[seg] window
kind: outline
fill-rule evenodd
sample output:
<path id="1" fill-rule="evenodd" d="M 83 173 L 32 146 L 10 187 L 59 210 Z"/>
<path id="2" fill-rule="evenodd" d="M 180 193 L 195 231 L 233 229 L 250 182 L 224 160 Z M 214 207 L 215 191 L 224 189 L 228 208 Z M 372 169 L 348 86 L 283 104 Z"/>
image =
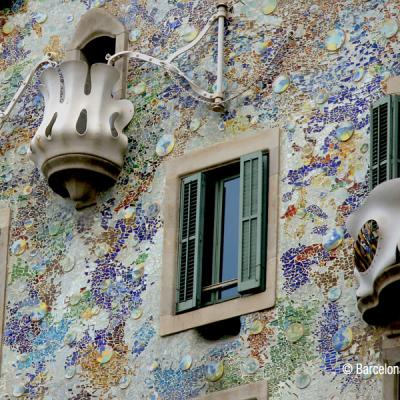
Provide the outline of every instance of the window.
<path id="1" fill-rule="evenodd" d="M 380 99 L 372 105 L 370 121 L 371 126 L 370 135 L 370 190 L 374 189 L 377 185 L 389 179 L 400 177 L 400 157 L 399 132 L 400 96 L 394 95 L 389 95 Z"/>
<path id="2" fill-rule="evenodd" d="M 108 54 L 112 55 L 115 54 L 115 46 L 116 42 L 115 38 L 107 36 L 101 36 L 92 40 L 85 45 L 81 50 L 82 53 L 89 66 L 98 63 L 107 63 L 106 56 Z"/>
<path id="3" fill-rule="evenodd" d="M 0 6 L 0 10 L 11 10 L 14 3 L 14 0 L 2 0 L 2 4 Z"/>
<path id="4" fill-rule="evenodd" d="M 115 17 L 109 14 L 105 10 L 97 8 L 93 8 L 82 16 L 78 23 L 72 40 L 66 52 L 66 60 L 81 60 L 85 61 L 90 65 L 97 63 L 106 63 L 105 56 L 108 54 L 113 54 L 127 49 L 128 45 L 128 34 L 123 24 Z M 127 58 L 123 57 L 114 64 L 120 73 L 120 80 L 114 85 L 115 98 L 124 98 L 126 93 Z"/>
<path id="5" fill-rule="evenodd" d="M 7 272 L 7 264 L 8 246 L 9 236 L 10 214 L 10 209 L 4 208 L 0 210 L 0 373 L 1 371 L 1 357 L 2 351 L 1 347 L 3 342 L 3 330 L 4 320 L 5 306 L 6 294 Z"/>
<path id="6" fill-rule="evenodd" d="M 266 229 L 268 153 L 259 151 L 244 156 L 224 166 L 194 174 L 183 178 L 181 184 L 179 241 L 177 297 L 177 312 L 187 311 L 202 306 L 206 306 L 247 294 L 265 290 L 265 253 L 266 247 L 261 244 L 265 242 Z"/>
<path id="7" fill-rule="evenodd" d="M 160 334 L 165 335 L 229 319 L 271 307 L 275 304 L 275 285 L 276 281 L 279 167 L 279 129 L 267 129 L 260 133 L 234 139 L 170 160 L 167 164 L 164 203 L 164 237 L 160 315 Z"/>

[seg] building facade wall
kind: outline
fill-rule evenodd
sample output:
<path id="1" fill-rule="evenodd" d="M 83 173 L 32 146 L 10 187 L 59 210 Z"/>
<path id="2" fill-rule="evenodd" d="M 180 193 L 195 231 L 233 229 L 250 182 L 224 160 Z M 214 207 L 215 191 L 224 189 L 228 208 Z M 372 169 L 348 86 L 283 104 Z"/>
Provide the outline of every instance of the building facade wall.
<path id="1" fill-rule="evenodd" d="M 130 143 L 124 167 L 116 186 L 98 196 L 98 205 L 77 212 L 72 203 L 55 195 L 26 155 L 29 142 L 41 120 L 43 101 L 34 82 L 0 131 L 0 205 L 11 208 L 10 243 L 0 393 L 9 399 L 18 385 L 25 385 L 27 399 L 189 399 L 264 379 L 268 384 L 268 399 L 381 399 L 382 381 L 380 376 L 345 375 L 343 363 L 377 364 L 381 332 L 363 323 L 356 306 L 352 243 L 346 231 L 331 251 L 325 242 L 335 228 L 343 227 L 347 215 L 358 206 L 368 192 L 367 183 L 370 103 L 384 94 L 386 78 L 400 74 L 398 34 L 386 39 L 382 25 L 385 19 L 399 19 L 399 2 L 377 0 L 297 1 L 279 0 L 275 11 L 267 15 L 262 1 L 250 0 L 234 3 L 226 39 L 228 90 L 244 88 L 256 80 L 249 90 L 229 103 L 225 113 L 214 113 L 156 67 L 134 63 L 129 67 L 127 96 L 135 105 L 135 116 L 125 131 Z M 279 240 L 276 305 L 268 310 L 242 316 L 240 335 L 215 341 L 206 340 L 195 329 L 165 337 L 159 336 L 159 319 L 163 233 L 163 200 L 166 160 L 243 135 L 253 135 L 273 126 L 281 129 L 279 212 Z M 49 51 L 62 61 L 80 17 L 91 7 L 100 6 L 119 19 L 130 32 L 129 48 L 162 58 L 171 53 L 202 28 L 215 7 L 214 1 L 118 0 L 92 2 L 88 0 L 16 0 L 12 14 L 0 17 L 0 103 L 3 109 L 30 68 Z M 179 62 L 208 90 L 215 81 L 216 31 L 211 29 L 209 36 Z M 332 339 L 336 331 L 348 327 L 354 336 L 347 349 L 337 353 Z M 342 29 L 347 37 L 338 51 L 328 51 L 325 40 L 332 29 Z M 175 147 L 169 155 L 160 158 L 154 151 L 163 134 L 175 135 Z M 205 364 L 223 360 L 224 376 L 216 382 L 206 381 Z M 290 77 L 290 86 L 283 93 L 275 93 L 271 83 L 282 73 Z M 351 137 L 344 141 L 336 129 L 346 120 L 355 126 Z M 305 333 L 295 342 L 290 341 L 290 326 L 294 323 L 302 324 Z M 45 302 L 48 309 L 39 321 L 32 321 L 32 309 Z M 99 363 L 99 351 L 108 345 L 114 353 L 107 363 Z M 193 360 L 191 368 L 182 371 L 179 361 L 189 354 Z M 132 270 L 144 263 L 144 277 L 132 280 Z M 77 367 L 73 377 L 66 377 L 73 366 Z M 128 387 L 124 383 L 127 375 L 131 381 Z"/>

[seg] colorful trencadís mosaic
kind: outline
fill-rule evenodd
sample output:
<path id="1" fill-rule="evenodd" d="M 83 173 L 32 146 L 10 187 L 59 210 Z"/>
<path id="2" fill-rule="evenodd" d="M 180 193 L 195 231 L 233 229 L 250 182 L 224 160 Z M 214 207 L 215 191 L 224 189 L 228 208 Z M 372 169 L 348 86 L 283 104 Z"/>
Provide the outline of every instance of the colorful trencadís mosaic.
<path id="1" fill-rule="evenodd" d="M 342 373 L 345 362 L 371 364 L 377 361 L 379 331 L 369 329 L 361 321 L 356 308 L 353 255 L 349 237 L 344 227 L 345 218 L 358 206 L 367 193 L 369 104 L 381 96 L 388 76 L 399 74 L 399 3 L 381 0 L 293 1 L 245 0 L 235 3 L 226 30 L 226 95 L 243 89 L 243 94 L 230 102 L 225 112 L 217 115 L 189 95 L 188 88 L 151 66 L 135 64 L 128 73 L 128 96 L 135 106 L 135 116 L 126 131 L 130 145 L 122 173 L 115 187 L 101 195 L 96 206 L 78 213 L 70 203 L 54 195 L 27 157 L 29 141 L 40 122 L 43 105 L 37 82 L 32 84 L 0 134 L 0 203 L 12 206 L 10 241 L 8 293 L 0 391 L 5 398 L 54 399 L 185 399 L 267 378 L 270 399 L 317 399 L 322 392 L 327 399 L 375 399 L 381 397 L 381 380 L 374 376 L 369 379 Z M 240 334 L 216 342 L 205 340 L 196 330 L 161 338 L 158 331 L 161 277 L 163 221 L 164 163 L 169 158 L 237 136 L 273 126 L 281 126 L 280 248 L 276 306 L 270 310 L 242 317 Z M 117 16 L 129 31 L 129 48 L 163 58 L 196 37 L 215 8 L 215 1 L 119 0 L 16 0 L 9 11 L 0 11 L 0 108 L 3 109 L 29 70 L 47 51 L 63 60 L 76 23 L 87 10 L 95 6 Z M 208 40 L 177 61 L 205 89 L 215 86 L 216 37 L 211 34 Z"/>

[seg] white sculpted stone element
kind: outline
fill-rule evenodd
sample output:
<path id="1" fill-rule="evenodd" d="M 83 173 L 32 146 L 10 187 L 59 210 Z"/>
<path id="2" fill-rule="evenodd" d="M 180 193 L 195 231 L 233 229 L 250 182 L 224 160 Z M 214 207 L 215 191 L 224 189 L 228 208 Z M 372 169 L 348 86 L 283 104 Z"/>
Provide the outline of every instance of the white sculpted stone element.
<path id="1" fill-rule="evenodd" d="M 94 203 L 96 191 L 103 190 L 114 183 L 122 167 L 128 141 L 122 131 L 132 118 L 134 110 L 131 101 L 114 99 L 112 95 L 113 86 L 119 80 L 119 73 L 117 69 L 106 64 L 93 64 L 90 69 L 85 61 L 66 61 L 57 68 L 49 68 L 44 71 L 41 77 L 42 84 L 40 88 L 45 100 L 45 108 L 43 120 L 31 142 L 30 157 L 48 180 L 50 186 L 57 193 L 64 197 L 70 197 L 77 202 L 77 208 L 82 208 Z"/>
<path id="2" fill-rule="evenodd" d="M 375 282 L 382 274 L 386 268 L 396 263 L 396 247 L 400 245 L 400 178 L 389 180 L 377 186 L 372 190 L 363 204 L 354 212 L 349 217 L 346 223 L 347 229 L 356 242 L 359 233 L 364 224 L 370 220 L 375 220 L 379 228 L 379 237 L 375 255 L 370 266 L 366 271 L 362 272 L 355 269 L 355 275 L 359 283 L 359 287 L 356 293 L 358 297 L 363 298 L 367 296 L 373 295 Z"/>

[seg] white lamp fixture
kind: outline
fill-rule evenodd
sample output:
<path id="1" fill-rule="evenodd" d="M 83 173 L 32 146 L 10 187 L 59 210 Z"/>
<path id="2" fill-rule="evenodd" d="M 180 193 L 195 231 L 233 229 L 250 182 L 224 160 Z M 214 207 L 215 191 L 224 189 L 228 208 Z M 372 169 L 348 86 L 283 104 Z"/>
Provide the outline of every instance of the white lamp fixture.
<path id="1" fill-rule="evenodd" d="M 37 70 L 46 65 L 50 66 L 41 74 L 42 84 L 40 88 L 45 100 L 45 108 L 43 120 L 31 142 L 30 156 L 48 181 L 50 187 L 61 196 L 70 198 L 76 202 L 76 208 L 80 209 L 95 204 L 96 193 L 113 185 L 121 171 L 128 141 L 122 131 L 132 118 L 134 109 L 130 101 L 118 98 L 125 95 L 126 58 L 133 58 L 152 63 L 164 68 L 173 76 L 186 81 L 190 86 L 194 97 L 210 105 L 213 110 L 219 112 L 223 111 L 226 102 L 237 95 L 225 100 L 223 88 L 224 70 L 224 26 L 228 10 L 226 0 L 221 0 L 217 5 L 217 11 L 193 41 L 164 59 L 160 59 L 137 52 L 126 51 L 127 33 L 122 24 L 103 10 L 93 9 L 86 13 L 79 22 L 71 47 L 67 53 L 69 60 L 57 65 L 48 54 L 45 60 L 39 63 L 24 81 L 4 112 L 0 112 L 0 127 L 9 116 L 13 108 Z M 213 25 L 214 21 L 218 23 L 218 45 L 216 91 L 212 93 L 206 91 L 186 76 L 178 67 L 173 64 L 173 60 L 199 43 Z M 93 54 L 93 49 L 105 48 L 118 52 L 114 55 L 104 54 Z M 99 62 L 103 56 L 108 60 L 108 64 Z M 99 39 L 104 45 L 99 47 Z"/>
<path id="2" fill-rule="evenodd" d="M 30 157 L 43 173 L 52 189 L 63 197 L 69 197 L 75 201 L 78 209 L 95 203 L 96 191 L 105 189 L 113 184 L 121 171 L 128 141 L 122 131 L 132 118 L 134 110 L 131 102 L 127 100 L 117 100 L 112 97 L 112 90 L 119 77 L 118 69 L 105 64 L 92 64 L 88 77 L 89 67 L 85 61 L 66 61 L 59 66 L 64 85 L 64 95 L 61 99 L 61 81 L 59 71 L 55 68 L 46 68 L 41 77 L 42 84 L 41 91 L 45 100 L 45 110 L 43 120 L 31 142 Z M 90 79 L 90 89 L 87 93 L 87 83 Z"/>
<path id="3" fill-rule="evenodd" d="M 348 217 L 346 224 L 348 230 L 355 242 L 355 252 L 358 248 L 354 274 L 359 284 L 356 294 L 358 302 L 358 307 L 365 321 L 373 325 L 386 325 L 400 318 L 400 309 L 392 306 L 397 300 L 400 287 L 400 265 L 398 260 L 400 245 L 400 215 L 399 211 L 400 193 L 400 178 L 389 180 L 378 185 L 371 191 L 362 205 Z M 371 228 L 365 236 L 362 230 L 365 225 L 371 221 L 375 221 L 378 235 L 376 246 L 370 239 Z"/>

